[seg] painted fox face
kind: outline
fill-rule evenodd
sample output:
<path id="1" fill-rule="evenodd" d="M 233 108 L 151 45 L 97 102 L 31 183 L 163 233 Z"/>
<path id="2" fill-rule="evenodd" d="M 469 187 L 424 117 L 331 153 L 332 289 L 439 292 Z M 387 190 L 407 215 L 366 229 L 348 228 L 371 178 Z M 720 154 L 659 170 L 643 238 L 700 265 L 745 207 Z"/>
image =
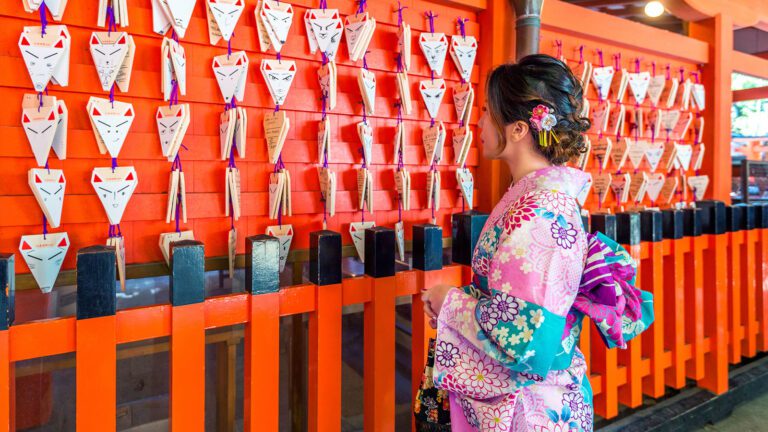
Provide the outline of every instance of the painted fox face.
<path id="1" fill-rule="evenodd" d="M 295 62 L 289 61 L 265 60 L 262 63 L 261 69 L 276 104 L 282 105 L 284 102 L 289 90 L 296 72 Z"/>
<path id="2" fill-rule="evenodd" d="M 178 105 L 173 108 L 159 107 L 156 115 L 156 119 L 160 141 L 164 155 L 167 156 L 176 137 L 178 131 L 181 125 L 184 114 L 184 105 Z"/>
<path id="3" fill-rule="evenodd" d="M 94 104 L 91 108 L 89 113 L 92 119 L 94 125 L 101 139 L 112 157 L 117 157 L 134 119 L 134 112 L 131 104 L 123 104 L 119 107 L 116 102 L 114 110 L 102 104 Z"/>
<path id="4" fill-rule="evenodd" d="M 193 11 L 196 4 L 196 0 L 167 0 L 167 6 L 173 18 L 173 25 L 176 32 L 183 38 L 189 23 Z"/>
<path id="5" fill-rule="evenodd" d="M 343 30 L 342 22 L 339 16 L 338 10 L 328 10 L 324 11 L 320 10 L 312 10 L 309 16 L 309 20 L 312 31 L 316 38 L 321 51 L 326 52 L 333 46 L 337 46 L 340 41 Z"/>
<path id="6" fill-rule="evenodd" d="M 242 80 L 244 80 L 247 69 L 247 62 L 244 53 L 237 53 L 232 56 L 234 61 L 227 63 L 227 55 L 215 57 L 213 61 L 213 70 L 223 96 L 227 103 L 231 102 L 236 93 L 238 93 L 239 87 L 243 85 Z"/>
<path id="7" fill-rule="evenodd" d="M 267 23 L 281 44 L 284 44 L 287 38 L 288 33 L 292 24 L 293 14 L 293 10 L 291 5 L 284 2 L 282 3 L 269 0 L 265 1 L 261 12 L 262 18 L 266 18 L 265 22 Z"/>
<path id="8" fill-rule="evenodd" d="M 24 61 L 36 91 L 40 92 L 44 91 L 54 74 L 55 70 L 64 56 L 66 36 L 62 31 L 55 42 L 51 45 L 47 45 L 43 39 L 37 40 L 31 35 L 22 34 L 19 40 L 19 46 L 21 50 Z"/>
<path id="9" fill-rule="evenodd" d="M 427 80 L 422 81 L 420 85 L 420 91 L 428 111 L 432 118 L 436 118 L 439 111 L 440 105 L 446 90 L 445 80 L 439 79 L 433 81 Z"/>
<path id="10" fill-rule="evenodd" d="M 60 225 L 61 215 L 66 184 L 66 180 L 62 170 L 31 169 L 29 173 L 29 184 L 32 189 L 35 196 L 47 216 L 52 227 L 56 228 Z"/>
<path id="11" fill-rule="evenodd" d="M 58 118 L 54 107 L 43 108 L 39 113 L 36 109 L 24 109 L 22 115 L 22 125 L 29 141 L 36 159 L 38 166 L 44 166 L 45 164 L 57 130 Z"/>
<path id="12" fill-rule="evenodd" d="M 91 37 L 90 44 L 90 49 L 103 90 L 109 90 L 112 86 L 118 74 L 120 68 L 128 52 L 128 48 L 127 33 L 123 32 L 110 36 L 105 32 L 94 32 Z"/>
<path id="13" fill-rule="evenodd" d="M 117 167 L 114 171 L 109 167 L 94 168 L 92 175 L 91 182 L 106 212 L 111 224 L 119 224 L 126 206 L 134 191 L 137 185 L 138 181 L 135 169 L 132 167 Z"/>
<path id="14" fill-rule="evenodd" d="M 447 37 L 441 33 L 422 33 L 419 41 L 420 45 L 429 65 L 431 70 L 435 71 L 439 75 L 441 75 L 443 69 L 448 46 Z"/>
<path id="15" fill-rule="evenodd" d="M 477 50 L 477 43 L 474 37 L 468 35 L 466 38 L 459 36 L 454 36 L 452 39 L 452 46 L 454 58 L 461 73 L 465 80 L 470 77 L 475 61 Z"/>
<path id="16" fill-rule="evenodd" d="M 46 235 L 34 235 L 22 236 L 20 242 L 19 249 L 33 276 L 41 290 L 45 293 L 50 292 L 53 287 L 70 244 L 67 233 L 50 233 Z"/>
<path id="17" fill-rule="evenodd" d="M 229 1 L 219 0 L 209 0 L 208 4 L 221 33 L 223 38 L 226 40 L 230 39 L 233 33 L 235 27 L 243 11 L 244 5 L 242 0 Z"/>

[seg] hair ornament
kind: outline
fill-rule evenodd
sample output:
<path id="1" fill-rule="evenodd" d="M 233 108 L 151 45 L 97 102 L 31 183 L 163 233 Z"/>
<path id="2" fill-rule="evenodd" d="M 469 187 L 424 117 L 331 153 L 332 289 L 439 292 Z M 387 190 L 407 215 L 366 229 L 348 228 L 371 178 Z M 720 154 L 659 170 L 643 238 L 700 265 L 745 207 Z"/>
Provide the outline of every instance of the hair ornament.
<path id="1" fill-rule="evenodd" d="M 553 130 L 557 123 L 557 119 L 553 113 L 553 110 L 542 104 L 540 104 L 532 110 L 530 121 L 532 128 L 538 132 L 538 136 L 539 146 L 546 147 L 550 145 L 552 140 L 559 143 L 559 140 Z"/>

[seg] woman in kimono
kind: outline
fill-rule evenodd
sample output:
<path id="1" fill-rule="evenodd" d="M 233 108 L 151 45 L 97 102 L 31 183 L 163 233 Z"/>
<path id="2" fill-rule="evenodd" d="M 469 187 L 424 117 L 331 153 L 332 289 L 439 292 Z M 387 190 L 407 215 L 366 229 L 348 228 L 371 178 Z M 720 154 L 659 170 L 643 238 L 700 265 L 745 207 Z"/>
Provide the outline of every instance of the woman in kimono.
<path id="1" fill-rule="evenodd" d="M 577 345 L 584 316 L 590 316 L 608 346 L 626 347 L 626 342 L 653 322 L 652 296 L 634 287 L 635 264 L 622 248 L 606 237 L 584 233 L 577 197 L 588 192 L 592 177 L 580 170 L 561 166 L 586 150 L 583 134 L 590 128 L 590 121 L 582 116 L 582 86 L 565 64 L 547 55 L 531 55 L 514 64 L 505 64 L 492 71 L 487 80 L 487 105 L 479 122 L 482 156 L 507 163 L 513 183 L 488 218 L 473 255 L 473 283 L 466 287 L 435 286 L 424 293 L 425 309 L 437 331 L 433 377 L 435 386 L 448 391 L 452 431 L 529 431 L 534 432 L 593 431 L 592 391 L 586 373 L 586 363 Z"/>

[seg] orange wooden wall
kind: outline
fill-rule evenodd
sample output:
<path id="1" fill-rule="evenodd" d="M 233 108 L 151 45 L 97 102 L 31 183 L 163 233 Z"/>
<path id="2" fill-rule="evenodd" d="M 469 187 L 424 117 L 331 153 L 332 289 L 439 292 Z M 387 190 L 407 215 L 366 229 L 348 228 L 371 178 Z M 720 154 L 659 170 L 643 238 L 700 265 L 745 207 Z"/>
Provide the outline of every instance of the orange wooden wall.
<path id="1" fill-rule="evenodd" d="M 116 92 L 116 100 L 133 103 L 137 115 L 118 161 L 119 165 L 134 165 L 140 181 L 120 224 L 126 240 L 126 257 L 129 264 L 161 261 L 158 234 L 176 229 L 164 221 L 170 163 L 161 156 L 154 115 L 161 103 L 159 62 L 162 37 L 152 33 L 151 0 L 129 0 L 130 25 L 124 29 L 133 35 L 137 49 L 129 93 Z M 178 99 L 191 105 L 191 122 L 181 155 L 187 183 L 189 221 L 181 229 L 193 229 L 197 239 L 205 242 L 206 256 L 225 256 L 230 220 L 224 216 L 224 177 L 226 162 L 219 160 L 218 123 L 224 104 L 211 69 L 212 56 L 226 53 L 226 44 L 209 45 L 203 2 L 199 0 L 185 38 L 181 40 L 187 54 L 187 95 Z M 106 242 L 108 221 L 90 183 L 91 168 L 110 165 L 108 155 L 99 155 L 85 108 L 89 96 L 108 97 L 100 87 L 88 46 L 90 32 L 104 30 L 96 27 L 95 3 L 90 0 L 70 0 L 63 20 L 72 35 L 69 87 L 49 86 L 49 93 L 65 100 L 69 109 L 68 158 L 60 162 L 51 151 L 50 167 L 63 169 L 68 180 L 61 227 L 52 231 L 67 231 L 72 243 L 63 268 L 74 268 L 76 250 L 82 247 Z M 19 1 L 0 1 L 0 93 L 6 106 L 0 113 L 0 173 L 0 251 L 17 252 L 20 235 L 41 233 L 42 213 L 27 184 L 26 172 L 36 164 L 20 122 L 22 95 L 34 92 L 17 44 L 23 26 L 39 24 L 38 15 L 25 13 Z M 297 61 L 298 71 L 285 106 L 292 124 L 282 155 L 292 178 L 294 216 L 282 219 L 295 227 L 294 249 L 308 247 L 308 233 L 322 227 L 322 206 L 316 169 L 317 157 L 316 136 L 321 107 L 316 71 L 320 64 L 320 53 L 310 54 L 302 18 L 306 7 L 318 7 L 318 0 L 294 0 L 295 16 L 283 57 Z M 274 167 L 268 161 L 261 120 L 274 106 L 258 68 L 261 58 L 275 58 L 275 54 L 259 52 L 253 12 L 257 1 L 248 0 L 232 41 L 233 50 L 246 50 L 251 61 L 244 103 L 249 115 L 247 158 L 236 161 L 241 171 L 243 216 L 236 224 L 238 231 L 238 253 L 244 253 L 244 236 L 263 233 L 266 227 L 277 223 L 267 218 L 268 175 Z M 369 49 L 368 64 L 378 77 L 376 115 L 368 118 L 374 128 L 375 221 L 380 225 L 393 226 L 398 218 L 393 161 L 397 89 L 395 81 L 397 31 L 397 1 L 369 0 L 367 9 L 379 23 Z M 404 213 L 407 234 L 412 224 L 428 222 L 432 214 L 426 207 L 426 160 L 421 142 L 421 129 L 430 123 L 416 85 L 430 73 L 418 44 L 418 35 L 429 28 L 424 13 L 431 9 L 437 16 L 435 31 L 456 35 L 456 18 L 468 18 L 467 33 L 480 37 L 476 14 L 467 2 L 404 0 L 404 18 L 413 28 L 413 53 L 410 80 L 415 112 L 406 118 L 409 143 L 405 159 L 412 178 L 411 211 Z M 339 94 L 337 108 L 330 114 L 333 141 L 332 166 L 339 179 L 336 216 L 329 219 L 328 228 L 342 232 L 347 244 L 349 223 L 361 219 L 357 206 L 356 171 L 360 163 L 356 125 L 361 119 L 361 98 L 356 82 L 357 64 L 350 63 L 344 41 L 337 57 Z M 446 237 L 450 231 L 450 214 L 462 210 L 452 162 L 454 158 L 449 132 L 441 172 L 442 176 L 441 209 L 436 218 Z M 450 88 L 445 95 L 439 117 L 450 131 L 457 123 Z M 338 8 L 344 16 L 356 10 L 353 0 L 328 0 L 329 8 Z M 450 87 L 460 80 L 454 64 L 448 54 L 444 75 Z M 477 166 L 478 154 L 473 147 L 466 165 Z M 478 84 L 480 58 L 471 81 Z M 23 263 L 16 272 L 28 272 Z M 477 124 L 477 108 L 471 124 Z"/>
<path id="2" fill-rule="evenodd" d="M 580 57 L 579 48 L 583 46 L 584 60 L 589 61 L 596 67 L 600 66 L 597 50 L 602 49 L 604 66 L 613 66 L 615 54 L 621 54 L 621 67 L 635 73 L 635 59 L 640 58 L 640 71 L 652 71 L 652 63 L 656 62 L 656 74 L 664 73 L 669 64 L 672 79 L 680 79 L 680 68 L 684 69 L 684 78 L 695 79 L 689 73 L 699 71 L 701 63 L 707 61 L 706 44 L 685 37 L 554 0 L 545 4 L 542 17 L 540 52 L 556 56 L 558 52 L 556 44 L 562 42 L 562 52 L 571 68 L 578 64 Z M 711 174 L 706 171 L 707 159 L 711 159 L 713 144 L 705 139 L 706 151 L 702 174 L 710 174 L 710 192 L 714 182 Z M 599 102 L 595 92 L 594 86 L 591 82 L 587 97 L 591 105 L 590 116 Z M 636 107 L 629 88 L 623 104 L 627 107 L 626 123 L 630 120 L 629 111 Z M 598 208 L 597 196 L 593 190 L 584 206 L 593 211 Z M 596 175 L 599 171 L 597 160 L 592 153 L 586 169 Z M 602 207 L 609 208 L 616 206 L 614 193 L 609 191 Z M 705 132 L 712 127 L 712 119 L 707 110 L 701 112 L 705 119 Z M 686 139 L 678 142 L 693 145 L 693 123 Z M 648 98 L 640 107 L 648 113 L 652 110 Z M 617 169 L 610 160 L 605 171 L 615 174 Z M 633 169 L 628 159 L 621 171 L 632 173 Z M 617 107 L 613 93 L 609 97 L 612 111 Z M 593 145 L 599 140 L 597 134 L 588 133 Z M 649 172 L 648 162 L 644 161 L 642 170 Z M 664 141 L 665 136 L 663 131 L 656 141 Z M 692 201 L 692 194 L 688 190 L 687 200 Z M 604 134 L 615 142 L 615 135 Z M 646 197 L 643 204 L 650 205 L 650 200 Z M 692 168 L 686 175 L 695 175 Z M 664 168 L 660 166 L 656 172 L 663 172 Z M 635 136 L 626 132 L 623 136 Z M 711 112 L 711 103 L 707 108 Z M 632 206 L 631 202 L 624 205 Z M 618 73 L 613 79 L 618 79 Z"/>

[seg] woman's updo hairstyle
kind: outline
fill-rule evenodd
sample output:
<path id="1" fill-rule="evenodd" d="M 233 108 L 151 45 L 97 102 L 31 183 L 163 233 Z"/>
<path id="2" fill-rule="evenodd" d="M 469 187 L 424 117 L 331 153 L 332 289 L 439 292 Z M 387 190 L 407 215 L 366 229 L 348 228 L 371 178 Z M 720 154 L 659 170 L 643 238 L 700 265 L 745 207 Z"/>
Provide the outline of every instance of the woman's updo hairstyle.
<path id="1" fill-rule="evenodd" d="M 582 134 L 590 128 L 590 119 L 581 116 L 583 109 L 583 90 L 579 81 L 568 67 L 562 61 L 548 55 L 538 54 L 526 56 L 515 64 L 504 64 L 494 69 L 489 75 L 487 81 L 487 106 L 490 117 L 496 128 L 501 144 L 506 141 L 504 127 L 519 120 L 529 124 L 535 146 L 552 164 L 559 165 L 571 160 L 586 151 L 585 139 Z M 538 145 L 538 131 L 530 125 L 530 119 L 534 108 L 540 104 L 549 107 L 558 122 L 552 130 L 557 139 L 552 139 L 550 145 L 543 147 Z"/>

